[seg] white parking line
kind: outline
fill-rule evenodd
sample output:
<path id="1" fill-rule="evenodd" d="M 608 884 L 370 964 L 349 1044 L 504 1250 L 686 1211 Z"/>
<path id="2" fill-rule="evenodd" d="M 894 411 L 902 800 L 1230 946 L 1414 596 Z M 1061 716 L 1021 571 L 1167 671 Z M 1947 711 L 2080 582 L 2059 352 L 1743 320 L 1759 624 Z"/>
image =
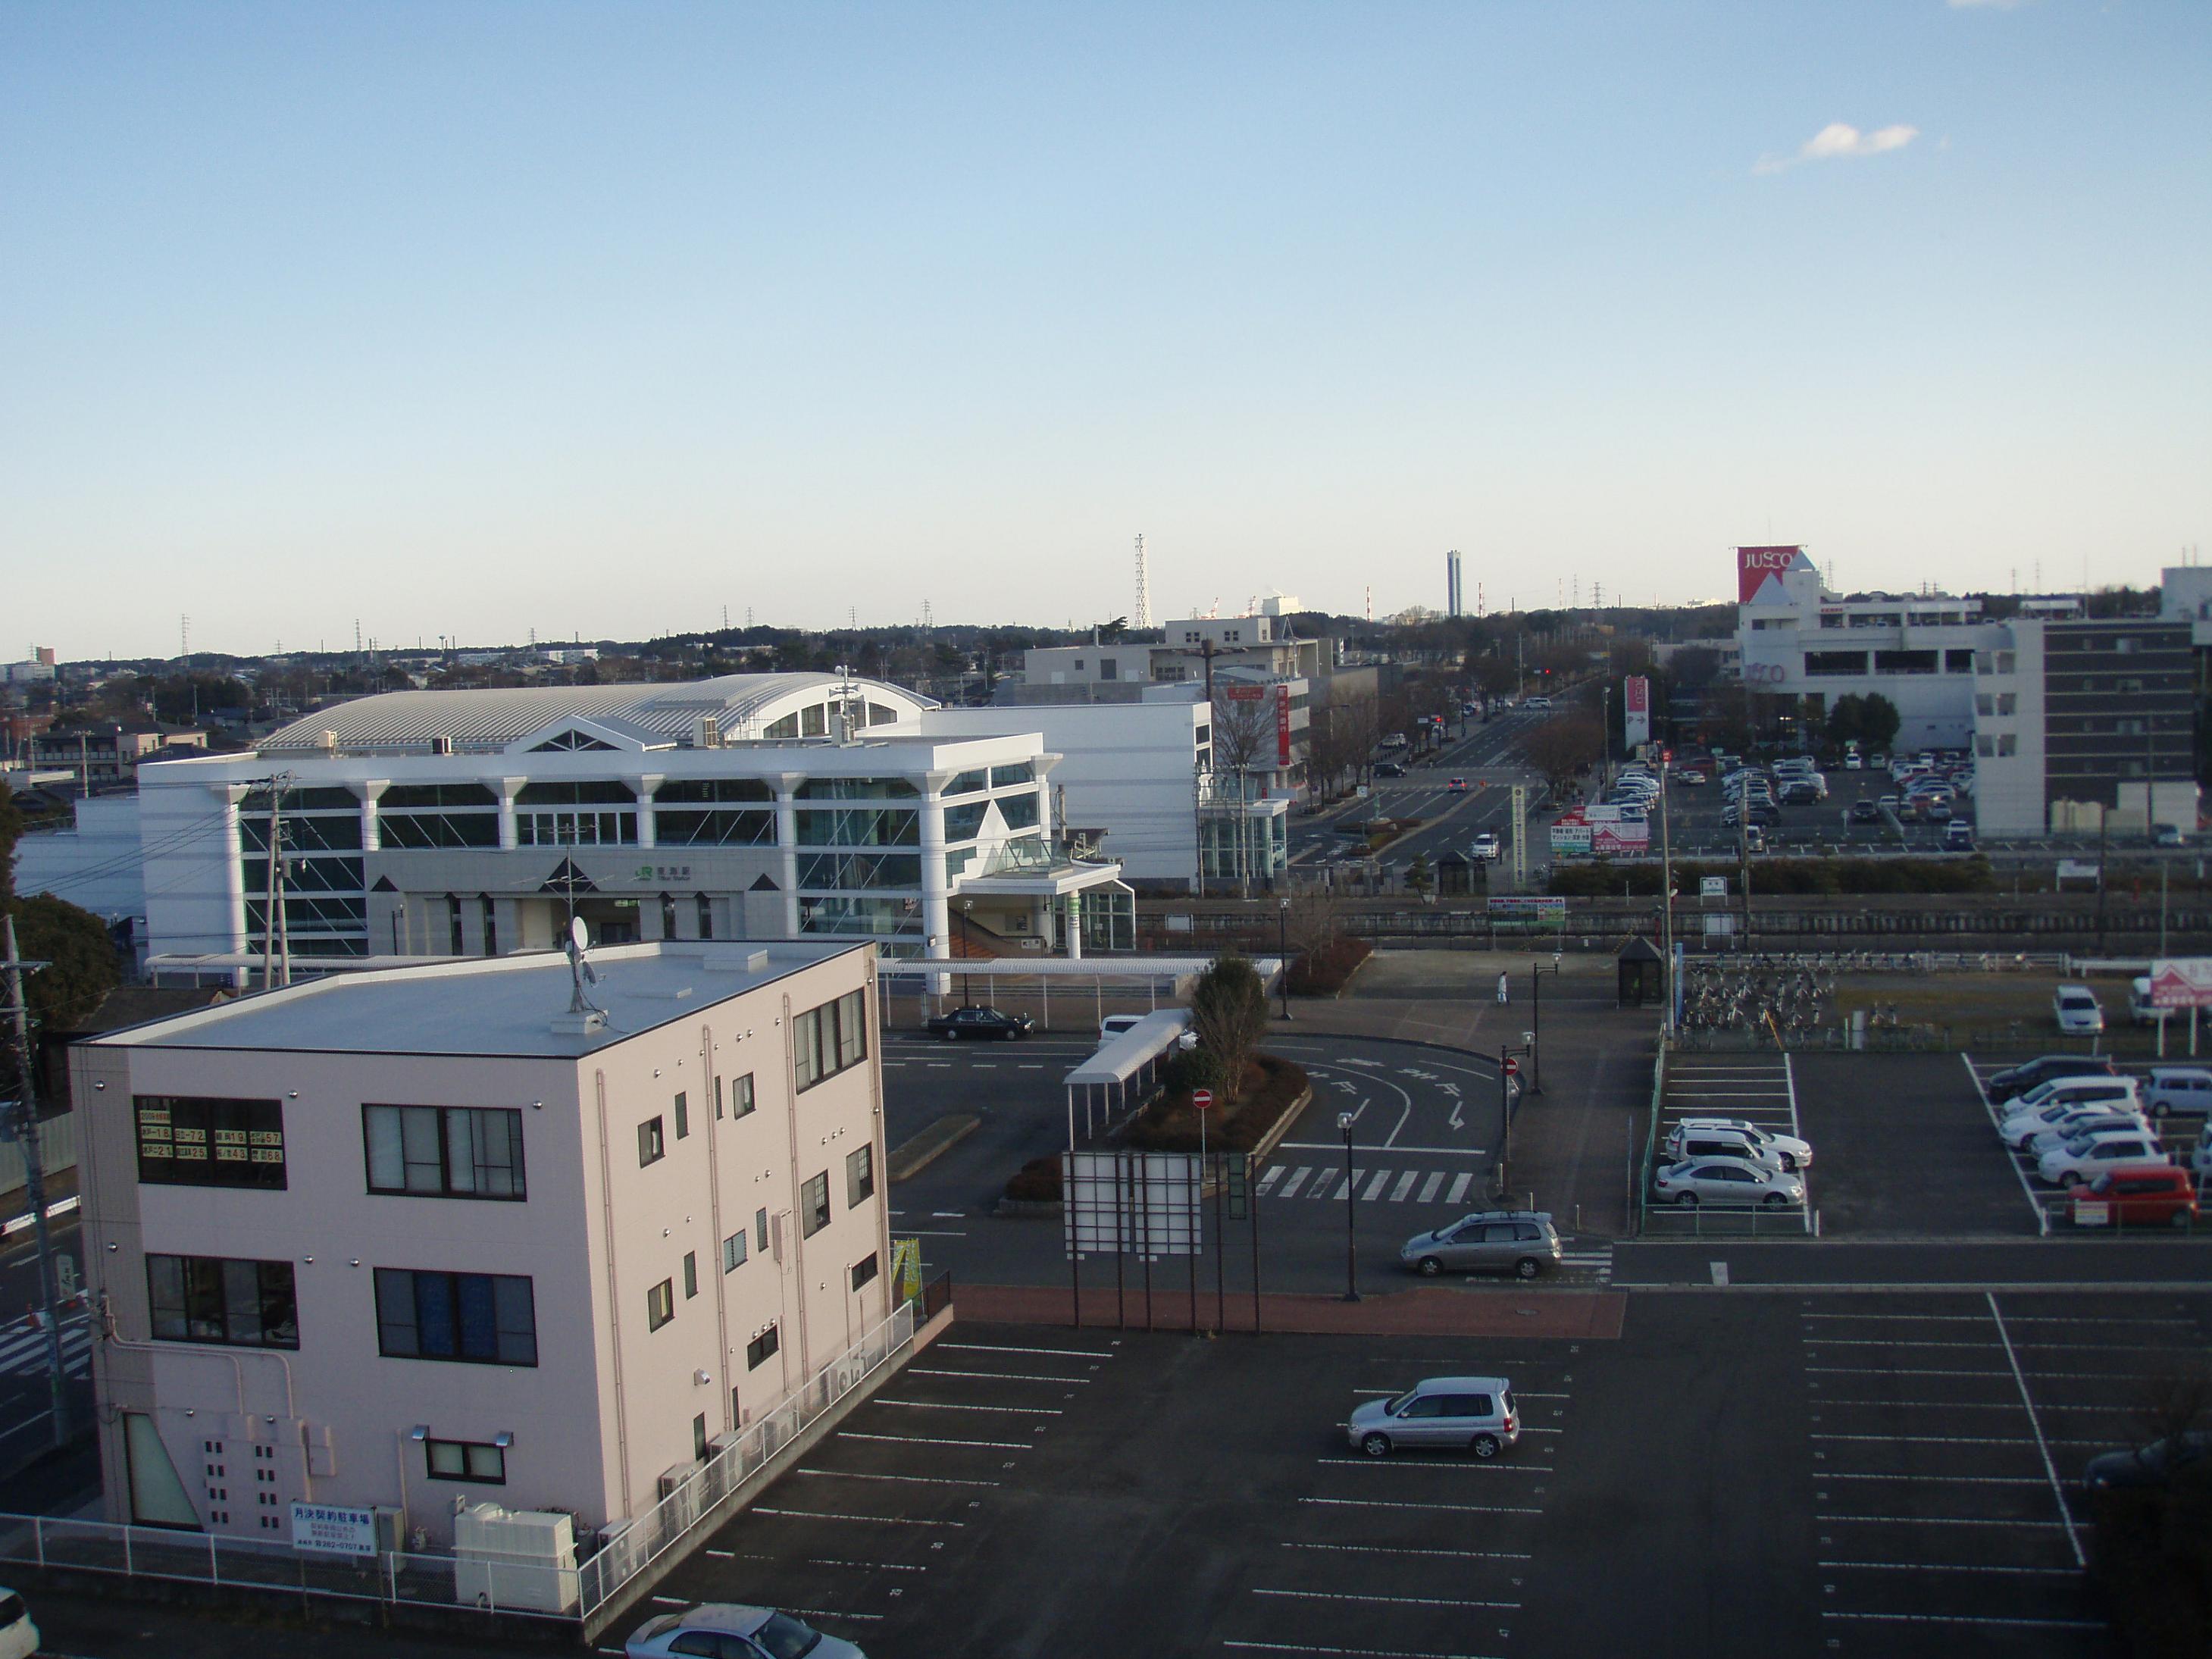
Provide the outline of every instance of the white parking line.
<path id="1" fill-rule="evenodd" d="M 2008 1151 L 2007 1160 L 2011 1164 L 2024 1195 L 2036 1215 L 2039 1234 L 2047 1236 L 2050 1230 L 2050 1215 L 2035 1190 L 2029 1183 L 2027 1173 L 2020 1160 L 2012 1157 Z M 1977 1094 L 1994 1127 L 2001 1127 L 2001 1121 L 1972 1061 L 1962 1052 L 1961 1060 L 1965 1062 Z"/>
<path id="2" fill-rule="evenodd" d="M 794 1472 L 804 1476 L 889 1481 L 915 1484 L 943 1485 L 966 1487 L 998 1487 L 1001 1483 L 995 1480 L 942 1477 L 927 1477 L 907 1474 L 865 1473 L 853 1471 L 811 1468 L 801 1468 Z"/>
<path id="3" fill-rule="evenodd" d="M 2014 1437 L 1926 1436 L 1886 1434 L 1850 1434 L 1814 1431 L 1808 1437 L 1814 1440 L 1843 1443 L 1871 1443 L 1900 1445 L 1998 1445 L 2026 1449 L 2029 1443 Z"/>
<path id="4" fill-rule="evenodd" d="M 884 1399 L 878 1396 L 876 1404 L 920 1409 L 935 1409 L 1035 1415 L 1061 1415 L 1065 1413 L 1058 1408 L 1045 1408 L 1029 1406 L 1012 1406 L 962 1404 Z"/>
<path id="5" fill-rule="evenodd" d="M 1062 1376 L 944 1369 L 909 1367 L 908 1375 L 961 1378 L 966 1380 L 1009 1380 L 1037 1382 L 1089 1385 L 1091 1379 L 1085 1377 Z"/>
<path id="6" fill-rule="evenodd" d="M 2055 1521 L 2018 1519 L 1943 1517 L 1923 1516 L 1869 1516 L 1816 1513 L 1814 1518 L 1823 1524 L 1861 1524 L 2000 1528 L 2017 1529 L 2057 1529 L 2063 1526 L 2070 1532 L 2070 1524 Z"/>
<path id="7" fill-rule="evenodd" d="M 1950 1409 L 2008 1412 L 2016 1408 L 2013 1402 L 1899 1401 L 1886 1399 L 1846 1399 L 1830 1396 L 1819 1402 L 1826 1406 L 1847 1407 L 1871 1407 L 1903 1409 Z M 2124 1413 L 2138 1412 L 2138 1407 L 2102 1404 L 2087 1405 L 2069 1404 L 2052 1408 L 2073 1412 Z"/>
<path id="8" fill-rule="evenodd" d="M 1425 1650 L 1382 1650 L 1316 1645 L 1276 1642 L 1224 1639 L 1222 1646 L 1239 1650 L 1333 1656 L 1336 1659 L 1486 1659 L 1483 1656 L 1458 1653 L 1440 1653 Z"/>
<path id="9" fill-rule="evenodd" d="M 1028 1354 L 1092 1359 L 1107 1359 L 1117 1357 L 1113 1351 L 1074 1350 L 1047 1346 L 1032 1346 L 941 1340 L 933 1345 L 940 1352 L 947 1351 Z"/>
<path id="10" fill-rule="evenodd" d="M 2017 1486 L 2021 1485 L 2039 1486 L 2045 1484 L 2035 1476 L 1953 1475 L 1921 1473 L 1848 1472 L 1830 1470 L 1818 1473 L 1816 1479 L 1820 1480 L 1899 1481 L 1912 1483 Z"/>
<path id="11" fill-rule="evenodd" d="M 1445 1172 L 1437 1171 L 1431 1174 L 1423 1184 L 1418 1202 L 1425 1205 L 1433 1202 L 1445 1179 Z"/>
<path id="12" fill-rule="evenodd" d="M 1859 1560 L 1821 1560 L 1815 1564 L 1822 1569 L 1967 1573 L 2016 1576 L 2039 1576 L 2074 1579 L 2079 1577 L 2078 1568 L 1961 1564 L 1883 1562 Z"/>
<path id="13" fill-rule="evenodd" d="M 1986 1341 L 1911 1340 L 1908 1340 L 1822 1338 L 1808 1335 L 1803 1340 L 1811 1347 L 1862 1346 L 1892 1348 L 1954 1348 L 1995 1349 L 2001 1345 Z"/>
<path id="14" fill-rule="evenodd" d="M 1502 1506 L 1441 1503 L 1418 1503 L 1404 1500 L 1381 1500 L 1308 1497 L 1299 1498 L 1298 1503 L 1319 1506 L 1376 1508 L 1395 1510 L 1431 1510 L 1468 1513 L 1540 1515 L 1543 1512 L 1540 1507 Z"/>
<path id="15" fill-rule="evenodd" d="M 1991 1317 L 1996 1325 L 2019 1388 L 2021 1400 L 2061 1515 L 2063 1524 L 2077 1564 L 2086 1565 L 2086 1556 L 2047 1446 L 2027 1384 L 2022 1375 L 1994 1293 L 1985 1293 Z"/>
<path id="16" fill-rule="evenodd" d="M 2008 1374 L 2002 1370 L 1911 1368 L 1868 1367 L 1808 1366 L 1806 1370 L 1811 1373 L 1868 1376 L 1978 1376 L 2002 1377 Z"/>
<path id="17" fill-rule="evenodd" d="M 927 1565 L 879 1562 L 858 1561 L 831 1558 L 807 1558 L 810 1565 L 853 1568 L 868 1571 L 886 1571 L 921 1573 L 929 1571 Z"/>
<path id="18" fill-rule="evenodd" d="M 978 1440 L 954 1439 L 914 1435 L 882 1434 L 839 1430 L 839 1437 L 866 1441 L 943 1445 L 1002 1449 L 1034 1449 L 1033 1443 L 999 1443 Z"/>
<path id="19" fill-rule="evenodd" d="M 1873 1621 L 1996 1627 L 2063 1629 L 2100 1631 L 2106 1629 L 2105 1621 L 2007 1617 L 1986 1615 L 1943 1615 L 1940 1614 L 1822 1610 L 1822 1618 Z"/>
<path id="20" fill-rule="evenodd" d="M 1516 1601 L 1325 1592 L 1307 1590 L 1256 1588 L 1252 1592 L 1255 1595 L 1334 1601 L 1470 1608 L 1517 1609 L 1522 1604 Z"/>
<path id="21" fill-rule="evenodd" d="M 1466 1559 L 1528 1560 L 1533 1559 L 1531 1553 L 1483 1550 L 1464 1550 L 1432 1547 L 1285 1541 L 1281 1547 L 1319 1552 Z"/>
<path id="22" fill-rule="evenodd" d="M 910 1517 L 790 1510 L 755 1505 L 751 1513 L 793 1518 L 807 1518 L 873 1523 L 956 1528 L 964 1528 L 965 1522 L 923 1519 Z"/>

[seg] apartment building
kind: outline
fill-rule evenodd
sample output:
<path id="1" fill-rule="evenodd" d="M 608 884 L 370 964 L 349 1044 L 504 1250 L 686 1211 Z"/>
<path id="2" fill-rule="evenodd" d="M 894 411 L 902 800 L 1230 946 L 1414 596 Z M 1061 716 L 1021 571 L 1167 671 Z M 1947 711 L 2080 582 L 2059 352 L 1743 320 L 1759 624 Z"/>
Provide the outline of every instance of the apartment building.
<path id="1" fill-rule="evenodd" d="M 724 1436 L 774 1408 L 887 1317 L 891 1300 L 873 949 L 861 943 L 660 943 L 595 951 L 583 1009 L 567 961 L 548 954 L 337 975 L 88 1040 L 71 1050 L 71 1082 L 83 1127 L 83 1237 L 98 1331 L 93 1369 L 108 1519 L 285 1543 L 294 1503 L 391 1512 L 441 1546 L 465 1502 L 573 1514 L 580 1533 L 641 1515 Z"/>

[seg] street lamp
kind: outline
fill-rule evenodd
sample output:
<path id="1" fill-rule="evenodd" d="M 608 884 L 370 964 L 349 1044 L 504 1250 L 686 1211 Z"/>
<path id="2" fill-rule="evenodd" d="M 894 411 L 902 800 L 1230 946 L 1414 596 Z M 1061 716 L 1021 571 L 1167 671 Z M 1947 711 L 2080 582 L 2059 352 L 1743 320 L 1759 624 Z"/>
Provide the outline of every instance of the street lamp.
<path id="1" fill-rule="evenodd" d="M 963 899 L 961 902 L 961 954 L 963 963 L 963 1006 L 972 1006 L 972 996 L 968 972 L 964 965 L 969 955 L 969 914 L 972 909 L 973 899 Z"/>
<path id="2" fill-rule="evenodd" d="M 1346 1159 L 1347 1218 L 1347 1288 L 1344 1300 L 1355 1303 L 1362 1300 L 1357 1287 L 1356 1212 L 1357 1199 L 1352 1136 L 1353 1114 L 1339 1113 L 1337 1123 L 1344 1140 Z"/>
<path id="3" fill-rule="evenodd" d="M 1291 1018 L 1288 1000 L 1287 915 L 1291 900 L 1285 896 L 1279 900 L 1279 957 L 1281 963 L 1279 972 L 1281 1006 L 1281 1018 L 1287 1023 Z"/>

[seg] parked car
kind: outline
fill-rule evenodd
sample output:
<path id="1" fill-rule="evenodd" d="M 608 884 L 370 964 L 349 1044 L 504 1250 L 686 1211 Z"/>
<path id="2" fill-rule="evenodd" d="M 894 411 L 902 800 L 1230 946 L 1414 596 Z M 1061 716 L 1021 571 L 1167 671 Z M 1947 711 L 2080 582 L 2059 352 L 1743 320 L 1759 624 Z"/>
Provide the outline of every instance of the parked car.
<path id="1" fill-rule="evenodd" d="M 2212 1134 L 2200 1134 L 2192 1150 L 2188 1168 L 2201 1187 L 2212 1179 Z"/>
<path id="2" fill-rule="evenodd" d="M 1972 852 L 1974 848 L 1974 833 L 1972 824 L 1966 820 L 1954 818 L 1946 826 L 1942 844 L 1943 849 L 1951 852 Z"/>
<path id="3" fill-rule="evenodd" d="M 2161 1161 L 2165 1154 L 2157 1137 L 2145 1129 L 2130 1127 L 2094 1130 L 2043 1153 L 2036 1173 L 2043 1182 L 2071 1188 L 2108 1169 L 2124 1164 Z"/>
<path id="4" fill-rule="evenodd" d="M 1779 809 L 1772 805 L 1756 801 L 1745 808 L 1731 805 L 1724 809 L 1720 820 L 1723 828 L 1734 829 L 1746 820 L 1762 828 L 1778 823 L 1780 816 Z"/>
<path id="5" fill-rule="evenodd" d="M 1792 778 L 1783 781 L 1778 799 L 1784 805 L 1811 805 L 1820 798 L 1820 792 L 1808 779 Z"/>
<path id="6" fill-rule="evenodd" d="M 1373 775 L 1378 777 L 1403 777 L 1407 775 L 1407 769 L 1401 763 L 1390 761 L 1382 761 L 1376 763 L 1372 769 Z"/>
<path id="7" fill-rule="evenodd" d="M 2212 1431 L 2197 1430 L 2153 1441 L 2143 1447 L 2101 1454 L 2089 1462 L 2084 1472 L 2083 1485 L 2092 1492 L 2121 1488 L 2164 1486 L 2176 1472 L 2199 1462 L 2212 1453 Z"/>
<path id="8" fill-rule="evenodd" d="M 1873 823 L 1880 822 L 1881 817 L 1880 808 L 1874 800 L 1862 798 L 1853 802 L 1847 813 L 1847 821 L 1853 823 Z"/>
<path id="9" fill-rule="evenodd" d="M 1858 754 L 1854 752 L 1846 755 L 1843 762 L 1844 769 L 1849 770 L 1863 770 L 1865 763 L 1863 758 Z"/>
<path id="10" fill-rule="evenodd" d="M 2072 1091 L 2060 1092 L 2003 1117 L 2000 1125 L 2000 1136 L 2009 1146 L 2026 1147 L 2036 1135 L 2088 1116 L 2141 1115 L 2135 1079 L 2080 1079 L 2087 1087 Z"/>
<path id="11" fill-rule="evenodd" d="M 2186 846 L 2189 841 L 2179 826 L 2171 824 L 2161 824 L 2156 827 L 2154 843 L 2160 848 L 2176 848 Z"/>
<path id="12" fill-rule="evenodd" d="M 1736 1129 L 1705 1127 L 1671 1131 L 1664 1149 L 1668 1162 L 1674 1164 L 1705 1158 L 1724 1158 L 1740 1159 L 1766 1170 L 1779 1172 L 1784 1168 L 1779 1152 L 1765 1147 Z"/>
<path id="13" fill-rule="evenodd" d="M 1493 861 L 1502 857 L 1502 846 L 1498 835 L 1493 831 L 1483 831 L 1474 837 L 1470 848 L 1470 857 L 1479 860 Z"/>
<path id="14" fill-rule="evenodd" d="M 1695 1133 L 1714 1131 L 1730 1131 L 1771 1151 L 1783 1170 L 1793 1171 L 1808 1167 L 1814 1157 L 1809 1143 L 1795 1137 L 1773 1133 L 1747 1121 L 1713 1116 L 1690 1116 L 1680 1119 L 1670 1131 L 1667 1145 L 1672 1162 L 1698 1154 L 1674 1150 Z"/>
<path id="15" fill-rule="evenodd" d="M 1563 1250 L 1560 1239 L 1549 1212 L 1500 1211 L 1474 1213 L 1409 1239 L 1400 1249 L 1401 1262 L 1426 1277 L 1448 1270 L 1511 1272 L 1522 1279 L 1533 1279 L 1547 1267 L 1558 1266 Z"/>
<path id="16" fill-rule="evenodd" d="M 2166 1224 L 2181 1229 L 2192 1225 L 2198 1212 L 2195 1182 L 2190 1170 L 2167 1163 L 2113 1167 L 2072 1189 L 2077 1224 L 2081 1220 L 2079 1206 L 2085 1203 L 2106 1204 L 2108 1223 L 2124 1225 Z"/>
<path id="17" fill-rule="evenodd" d="M 2033 1089 L 2045 1082 L 2063 1076 L 2111 1076 L 2114 1066 L 2109 1057 L 2059 1054 L 2043 1055 L 1992 1074 L 1984 1085 L 1992 1103 L 2001 1103 Z"/>
<path id="18" fill-rule="evenodd" d="M 1901 805 L 1901 799 L 1897 793 L 1883 793 L 1879 797 L 1878 806 L 1880 811 L 1893 813 L 1898 811 Z"/>
<path id="19" fill-rule="evenodd" d="M 2106 1029 L 2101 1006 L 2094 993 L 2086 985 L 2062 984 L 2054 991 L 2053 1004 L 2055 1018 L 2061 1033 L 2087 1035 L 2101 1033 Z"/>
<path id="20" fill-rule="evenodd" d="M 2094 1108 L 2087 1108 L 2067 1114 L 2047 1127 L 2030 1134 L 2021 1148 L 2035 1158 L 2075 1140 L 2110 1133 L 2155 1134 L 2147 1118 L 2134 1111 L 2110 1111 Z"/>
<path id="21" fill-rule="evenodd" d="M 926 1023 L 928 1034 L 948 1041 L 969 1038 L 1013 1040 L 1029 1036 L 1035 1024 L 1030 1016 L 968 1005 L 933 1017 Z"/>
<path id="22" fill-rule="evenodd" d="M 727 1602 L 696 1605 L 682 1612 L 656 1615 L 634 1631 L 623 1650 L 627 1659 L 665 1659 L 670 1656 L 713 1656 L 714 1659 L 866 1659 L 860 1649 L 839 1638 L 819 1633 L 793 1615 L 763 1607 Z"/>
<path id="23" fill-rule="evenodd" d="M 1659 1170 L 1654 1179 L 1658 1198 L 1683 1207 L 1695 1207 L 1704 1201 L 1741 1206 L 1760 1205 L 1775 1208 L 1804 1202 L 1805 1190 L 1802 1182 L 1795 1176 L 1735 1158 L 1712 1157 L 1684 1161 Z"/>
<path id="24" fill-rule="evenodd" d="M 1948 796 L 1929 796 L 1921 798 L 1918 809 L 1921 817 L 1929 823 L 1948 824 L 1952 818 L 1953 809 Z"/>
<path id="25" fill-rule="evenodd" d="M 2173 1115 L 2205 1117 L 2212 1114 L 2212 1069 L 2198 1066 L 2153 1066 L 2142 1090 L 2142 1109 L 2154 1121 Z"/>
<path id="26" fill-rule="evenodd" d="M 1517 1441 L 1521 1431 L 1509 1379 L 1495 1376 L 1451 1376 L 1425 1379 L 1395 1399 L 1369 1401 L 1354 1409 L 1346 1427 L 1351 1444 L 1370 1457 L 1381 1458 L 1398 1448 L 1459 1448 L 1487 1461 Z"/>
<path id="27" fill-rule="evenodd" d="M 0 1585 L 0 1659 L 30 1659 L 38 1650 L 42 1638 L 21 1595 Z"/>

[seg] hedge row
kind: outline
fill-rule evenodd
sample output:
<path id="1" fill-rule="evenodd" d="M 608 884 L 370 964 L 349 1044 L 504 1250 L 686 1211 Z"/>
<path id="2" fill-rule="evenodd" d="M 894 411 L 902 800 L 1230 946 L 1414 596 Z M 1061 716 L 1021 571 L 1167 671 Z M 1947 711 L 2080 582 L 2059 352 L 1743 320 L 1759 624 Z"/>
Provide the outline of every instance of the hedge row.
<path id="1" fill-rule="evenodd" d="M 1978 855 L 1967 859 L 1759 859 L 1753 869 L 1754 895 L 1947 894 L 1996 891 L 1995 875 L 1987 860 Z M 1659 896 L 1662 871 L 1657 860 L 1641 860 L 1617 865 L 1607 860 L 1553 866 L 1548 889 L 1551 895 L 1569 896 Z M 1734 891 L 1738 866 L 1733 862 L 1680 862 L 1674 866 L 1677 893 L 1695 893 L 1698 878 L 1710 874 L 1727 877 Z"/>
<path id="2" fill-rule="evenodd" d="M 1297 956 L 1287 973 L 1289 991 L 1300 996 L 1331 994 L 1341 989 L 1359 965 L 1373 954 L 1373 945 L 1365 940 L 1340 936 L 1318 950 Z"/>

